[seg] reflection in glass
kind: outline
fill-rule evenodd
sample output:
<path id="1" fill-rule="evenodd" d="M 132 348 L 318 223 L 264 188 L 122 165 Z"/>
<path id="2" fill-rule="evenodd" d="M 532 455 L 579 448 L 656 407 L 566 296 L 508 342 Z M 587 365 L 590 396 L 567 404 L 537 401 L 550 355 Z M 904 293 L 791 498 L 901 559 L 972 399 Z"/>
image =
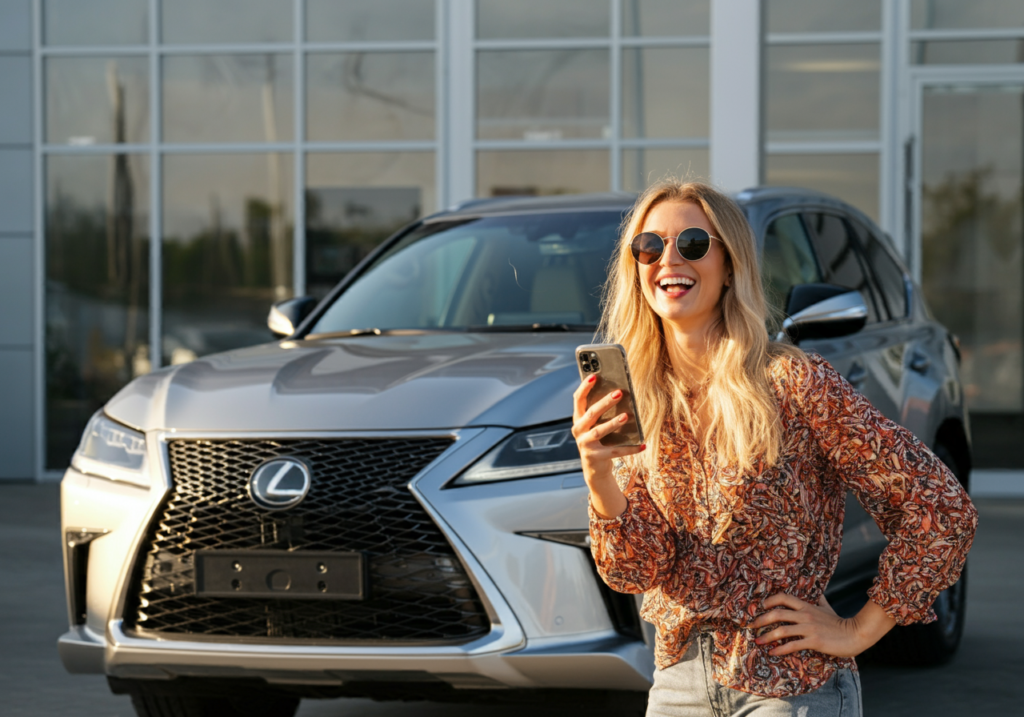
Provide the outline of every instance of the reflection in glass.
<path id="1" fill-rule="evenodd" d="M 318 297 L 324 295 L 384 239 L 406 224 L 436 209 L 434 153 L 430 152 L 361 153 L 318 153 L 306 155 L 306 293 Z"/>
<path id="2" fill-rule="evenodd" d="M 47 45 L 97 46 L 104 45 L 146 44 L 148 40 L 148 0 L 90 0 L 86 2 L 79 0 L 43 0 L 42 5 L 42 17 L 44 41 Z"/>
<path id="3" fill-rule="evenodd" d="M 45 209 L 46 285 L 45 308 L 46 354 L 46 468 L 63 469 L 67 465 L 90 416 L 132 378 L 150 372 L 148 343 L 149 247 L 148 224 L 149 173 L 146 156 L 119 154 L 79 156 L 50 155 L 45 160 L 46 204 Z"/>
<path id="4" fill-rule="evenodd" d="M 272 154 L 168 155 L 163 158 L 163 353 L 165 363 L 182 363 L 199 356 L 270 340 L 265 318 L 272 303 L 292 296 L 292 163 L 290 155 Z"/>
<path id="5" fill-rule="evenodd" d="M 293 66 L 291 54 L 235 55 L 166 56 L 163 61 L 163 133 L 165 142 L 271 142 L 290 141 L 293 136 Z"/>
<path id="6" fill-rule="evenodd" d="M 911 29 L 918 29 L 1008 28 L 1024 26 L 1024 4 L 1017 0 L 971 0 L 967 3 L 962 0 L 911 0 Z"/>
<path id="7" fill-rule="evenodd" d="M 882 0 L 857 0 L 853 3 L 848 0 L 766 0 L 767 24 L 768 33 L 881 31 Z"/>
<path id="8" fill-rule="evenodd" d="M 609 53 L 605 50 L 574 50 L 487 51 L 478 53 L 477 80 L 477 137 L 481 139 L 520 139 L 540 141 L 568 138 L 610 138 L 609 99 Z"/>
<path id="9" fill-rule="evenodd" d="M 609 152 L 605 150 L 519 150 L 515 151 L 477 151 L 477 197 L 517 195 L 530 196 L 609 191 L 610 186 Z"/>
<path id="10" fill-rule="evenodd" d="M 961 339 L 962 352 L 961 376 L 969 410 L 989 413 L 1021 412 L 1024 371 L 1022 336 L 1024 242 L 1022 238 L 1022 137 L 1024 93 L 1020 88 L 975 89 L 959 88 L 927 88 L 923 95 L 921 244 L 922 258 L 922 289 L 937 318 Z"/>
<path id="11" fill-rule="evenodd" d="M 433 139 L 435 134 L 434 52 L 380 53 L 355 52 L 351 53 L 316 53 L 307 56 L 307 137 L 313 141 Z"/>
<path id="12" fill-rule="evenodd" d="M 810 140 L 878 140 L 880 88 L 880 45 L 873 44 L 781 46 L 768 46 L 767 53 L 766 121 L 769 141 Z"/>
<path id="13" fill-rule="evenodd" d="M 628 49 L 623 51 L 622 75 L 622 108 L 623 136 L 632 138 L 659 137 L 707 137 L 709 132 L 709 49 L 701 47 Z"/>
<path id="14" fill-rule="evenodd" d="M 162 42 L 174 44 L 284 42 L 291 42 L 293 38 L 293 0 L 163 0 L 160 4 Z"/>
<path id="15" fill-rule="evenodd" d="M 513 3 L 505 0 L 477 0 L 477 36 L 482 39 L 554 37 L 607 37 L 610 32 L 610 16 L 608 0 L 517 0 Z"/>
<path id="16" fill-rule="evenodd" d="M 306 40 L 313 42 L 352 42 L 375 41 L 431 40 L 435 37 L 435 13 L 434 0 L 344 0 L 306 0 Z"/>
<path id="17" fill-rule="evenodd" d="M 639 192 L 659 180 L 669 178 L 697 181 L 709 181 L 709 154 L 707 149 L 650 148 L 650 149 L 623 150 L 622 159 L 622 187 L 623 191 Z"/>
<path id="18" fill-rule="evenodd" d="M 1011 64 L 1024 62 L 1024 39 L 1006 40 L 938 41 L 911 42 L 911 63 L 918 64 Z"/>
<path id="19" fill-rule="evenodd" d="M 45 60 L 46 116 L 46 142 L 82 145 L 145 142 L 149 139 L 148 59 L 144 57 L 97 58 L 93 57 L 50 57 Z"/>
<path id="20" fill-rule="evenodd" d="M 710 0 L 622 0 L 622 31 L 625 36 L 698 36 L 708 35 L 710 31 Z"/>
<path id="21" fill-rule="evenodd" d="M 772 185 L 811 188 L 843 199 L 877 221 L 879 196 L 879 161 L 877 153 L 858 154 L 770 154 L 766 156 L 766 184 Z"/>

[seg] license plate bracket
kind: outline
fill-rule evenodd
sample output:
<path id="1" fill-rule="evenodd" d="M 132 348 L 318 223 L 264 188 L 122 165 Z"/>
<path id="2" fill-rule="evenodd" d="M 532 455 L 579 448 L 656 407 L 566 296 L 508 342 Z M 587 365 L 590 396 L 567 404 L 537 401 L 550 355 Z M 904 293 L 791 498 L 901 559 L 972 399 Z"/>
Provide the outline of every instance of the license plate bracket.
<path id="1" fill-rule="evenodd" d="M 324 600 L 365 600 L 367 595 L 366 562 L 363 554 L 358 552 L 293 552 L 269 550 L 199 550 L 194 553 L 195 567 L 195 592 L 198 596 Z"/>

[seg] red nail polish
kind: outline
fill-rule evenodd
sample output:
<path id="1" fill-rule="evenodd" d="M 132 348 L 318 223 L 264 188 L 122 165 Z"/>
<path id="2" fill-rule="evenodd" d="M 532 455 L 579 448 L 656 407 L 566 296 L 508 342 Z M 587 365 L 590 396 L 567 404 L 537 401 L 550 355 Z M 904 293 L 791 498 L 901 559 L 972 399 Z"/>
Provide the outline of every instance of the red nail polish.
<path id="1" fill-rule="evenodd" d="M 596 375 L 592 375 L 587 379 L 588 383 L 592 383 L 596 381 L 597 377 Z"/>
<path id="2" fill-rule="evenodd" d="M 617 399 L 621 398 L 622 394 L 621 390 L 618 390 L 613 393 L 613 398 Z"/>
<path id="3" fill-rule="evenodd" d="M 641 444 L 640 449 L 641 451 L 646 450 L 647 447 L 646 444 Z"/>

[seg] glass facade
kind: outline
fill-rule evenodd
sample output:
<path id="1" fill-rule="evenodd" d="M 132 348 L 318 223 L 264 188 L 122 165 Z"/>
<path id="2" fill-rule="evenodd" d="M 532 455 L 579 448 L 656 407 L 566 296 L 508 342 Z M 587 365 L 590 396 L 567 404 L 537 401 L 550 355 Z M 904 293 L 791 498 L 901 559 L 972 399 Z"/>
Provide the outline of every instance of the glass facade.
<path id="1" fill-rule="evenodd" d="M 624 190 L 634 192 L 665 176 L 711 179 L 711 0 L 479 0 L 460 4 L 439 0 L 39 0 L 39 166 L 43 175 L 39 230 L 43 243 L 45 469 L 63 468 L 87 416 L 135 375 L 212 352 L 265 341 L 268 304 L 298 294 L 322 296 L 379 243 L 405 223 L 468 197 Z M 993 436 L 1014 420 L 1024 441 L 1024 380 L 1019 348 L 1024 300 L 1018 294 L 1019 209 L 1011 209 L 1018 138 L 1021 83 L 927 84 L 920 97 L 906 95 L 912 78 L 998 65 L 1004 74 L 1024 65 L 1024 5 L 1017 0 L 764 0 L 763 105 L 764 183 L 812 187 L 839 196 L 880 221 L 921 275 L 935 312 L 963 338 L 970 405 Z M 975 257 L 962 301 L 953 301 L 939 289 L 957 262 L 950 246 L 973 247 Z M 978 197 L 971 225 L 950 216 L 943 192 L 965 193 L 973 180 Z M 917 156 L 924 184 L 919 198 L 903 192 L 903 178 Z M 1014 377 L 998 392 L 992 376 Z M 919 100 L 922 118 L 909 108 Z"/>

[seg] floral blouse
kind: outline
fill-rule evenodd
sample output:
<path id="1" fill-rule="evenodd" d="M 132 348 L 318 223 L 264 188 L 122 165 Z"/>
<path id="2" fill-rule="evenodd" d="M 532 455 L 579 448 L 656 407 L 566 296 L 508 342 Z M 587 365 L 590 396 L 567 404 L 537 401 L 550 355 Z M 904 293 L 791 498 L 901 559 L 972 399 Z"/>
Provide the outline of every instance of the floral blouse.
<path id="1" fill-rule="evenodd" d="M 822 358 L 812 354 L 805 360 L 785 356 L 772 362 L 771 375 L 785 429 L 779 464 L 744 475 L 716 462 L 714 455 L 700 456 L 694 436 L 684 424 L 663 428 L 659 469 L 654 476 L 616 464 L 616 478 L 627 496 L 628 508 L 610 521 L 590 511 L 592 550 L 601 576 L 617 592 L 644 593 L 641 615 L 657 627 L 656 664 L 660 670 L 681 660 L 697 628 L 712 631 L 714 678 L 721 685 L 764 696 L 790 696 L 818 689 L 841 667 L 856 668 L 854 660 L 806 650 L 782 657 L 767 654 L 773 645 L 758 646 L 750 623 L 764 611 L 763 600 L 780 591 L 815 604 L 833 575 L 840 552 L 846 490 L 851 490 L 888 539 L 869 596 L 901 625 L 936 619 L 930 607 L 937 594 L 958 580 L 977 526 L 977 511 L 952 473 L 907 430 L 884 417 Z"/>

